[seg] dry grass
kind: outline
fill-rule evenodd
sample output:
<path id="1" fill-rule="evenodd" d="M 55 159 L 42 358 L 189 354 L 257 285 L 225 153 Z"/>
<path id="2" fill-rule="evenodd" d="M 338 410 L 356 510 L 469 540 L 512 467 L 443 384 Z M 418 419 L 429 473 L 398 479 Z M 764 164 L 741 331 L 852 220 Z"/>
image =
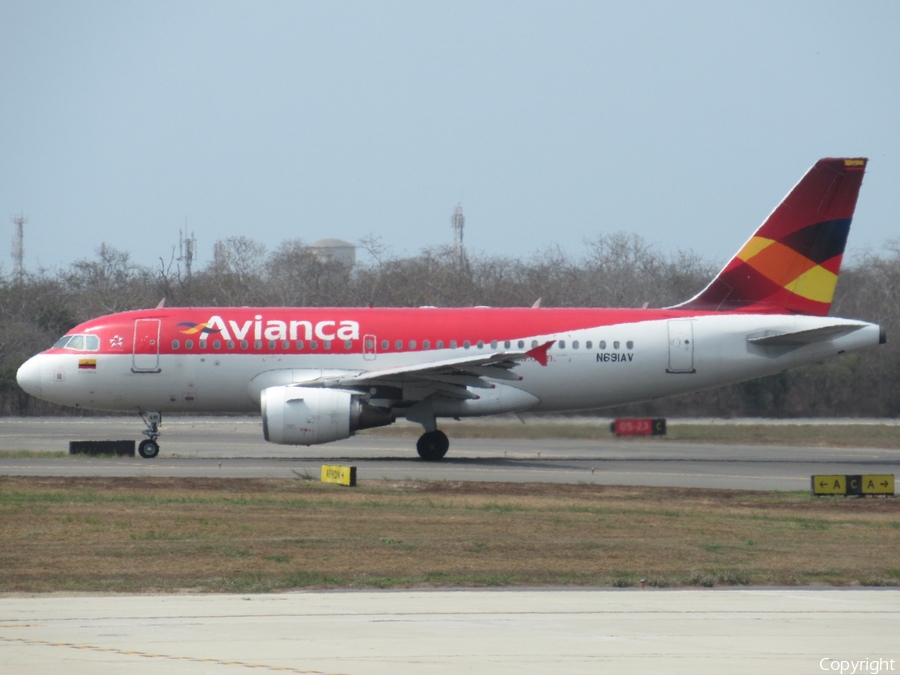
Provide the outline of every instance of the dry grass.
<path id="1" fill-rule="evenodd" d="M 367 481 L 355 490 L 300 480 L 117 478 L 1 478 L 0 483 L 0 592 L 78 591 L 167 592 L 186 590 L 240 592 L 302 587 L 476 586 L 483 585 L 634 585 L 643 577 L 652 585 L 819 584 L 900 585 L 900 502 L 894 499 L 815 499 L 806 494 L 579 485 Z"/>

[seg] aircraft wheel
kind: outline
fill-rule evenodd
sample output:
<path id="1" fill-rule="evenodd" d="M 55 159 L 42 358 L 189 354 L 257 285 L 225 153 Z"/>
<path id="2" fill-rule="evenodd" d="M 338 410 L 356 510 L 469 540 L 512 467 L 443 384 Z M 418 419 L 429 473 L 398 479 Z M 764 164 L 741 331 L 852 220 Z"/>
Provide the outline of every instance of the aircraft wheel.
<path id="1" fill-rule="evenodd" d="M 146 459 L 151 459 L 157 456 L 160 448 L 157 442 L 148 438 L 140 443 L 138 449 L 140 456 Z"/>
<path id="2" fill-rule="evenodd" d="M 427 432 L 420 437 L 417 442 L 417 450 L 420 457 L 426 461 L 440 461 L 446 454 L 449 448 L 449 439 L 442 431 L 438 430 L 431 432 Z"/>

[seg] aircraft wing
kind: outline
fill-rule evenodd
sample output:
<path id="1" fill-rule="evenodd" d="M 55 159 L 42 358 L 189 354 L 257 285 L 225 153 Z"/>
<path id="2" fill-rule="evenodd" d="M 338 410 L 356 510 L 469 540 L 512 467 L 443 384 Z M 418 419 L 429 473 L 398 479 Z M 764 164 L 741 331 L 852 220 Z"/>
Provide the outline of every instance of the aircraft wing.
<path id="1" fill-rule="evenodd" d="M 467 388 L 491 388 L 495 386 L 487 379 L 519 381 L 521 377 L 512 372 L 513 368 L 524 360 L 533 359 L 544 365 L 548 364 L 547 351 L 555 341 L 549 341 L 527 351 L 503 351 L 368 371 L 359 373 L 324 377 L 320 380 L 306 381 L 301 386 L 319 386 L 333 388 L 348 388 L 379 385 L 402 388 L 406 391 L 418 391 L 420 395 L 414 398 L 424 398 L 433 392 L 461 399 L 479 398 Z"/>

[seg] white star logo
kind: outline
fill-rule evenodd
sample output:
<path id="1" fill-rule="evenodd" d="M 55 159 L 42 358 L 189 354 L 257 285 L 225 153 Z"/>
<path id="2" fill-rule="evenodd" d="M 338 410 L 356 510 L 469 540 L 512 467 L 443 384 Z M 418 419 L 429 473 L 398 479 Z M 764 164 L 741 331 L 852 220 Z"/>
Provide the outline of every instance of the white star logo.
<path id="1" fill-rule="evenodd" d="M 122 346 L 124 342 L 124 338 L 120 336 L 116 335 L 110 339 L 110 346 L 114 348 Z"/>

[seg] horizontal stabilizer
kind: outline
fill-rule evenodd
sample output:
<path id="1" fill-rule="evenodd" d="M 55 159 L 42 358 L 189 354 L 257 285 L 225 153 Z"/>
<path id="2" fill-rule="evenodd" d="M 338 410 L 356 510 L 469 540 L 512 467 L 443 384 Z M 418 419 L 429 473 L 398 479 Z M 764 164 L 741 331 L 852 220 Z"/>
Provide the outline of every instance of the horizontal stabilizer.
<path id="1" fill-rule="evenodd" d="M 844 325 L 828 326 L 807 330 L 768 336 L 757 337 L 747 339 L 750 343 L 763 346 L 784 346 L 797 347 L 814 343 L 827 341 L 863 328 L 863 325 Z"/>

